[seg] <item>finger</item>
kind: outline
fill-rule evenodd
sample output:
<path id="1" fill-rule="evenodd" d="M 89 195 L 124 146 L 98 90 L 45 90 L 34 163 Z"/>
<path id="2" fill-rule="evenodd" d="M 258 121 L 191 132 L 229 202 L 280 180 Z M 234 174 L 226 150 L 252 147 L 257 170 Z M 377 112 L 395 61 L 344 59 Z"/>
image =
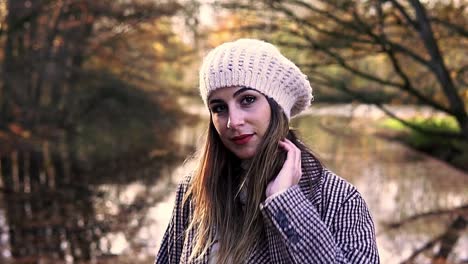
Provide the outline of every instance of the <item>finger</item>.
<path id="1" fill-rule="evenodd" d="M 292 142 L 284 140 L 283 140 L 279 142 L 279 144 L 287 153 L 287 158 L 290 159 L 292 160 L 290 161 L 294 161 L 294 165 L 295 164 L 297 153 L 295 150 L 295 146 Z"/>
<path id="2" fill-rule="evenodd" d="M 286 158 L 285 163 L 284 165 L 290 168 L 294 168 L 296 165 L 297 160 L 296 159 L 296 155 L 293 146 L 287 142 L 281 140 L 280 145 L 286 152 Z"/>
<path id="3" fill-rule="evenodd" d="M 293 152 L 291 156 L 293 157 L 294 164 L 296 171 L 295 175 L 297 178 L 298 179 L 300 178 L 302 174 L 301 163 L 301 150 L 291 141 L 287 139 L 285 139 L 285 141 L 289 146 L 291 150 L 290 152 Z"/>
<path id="4" fill-rule="evenodd" d="M 286 158 L 283 165 L 283 168 L 287 168 L 288 171 L 292 172 L 292 176 L 294 176 L 297 164 L 297 163 L 293 147 L 287 142 L 283 140 L 279 142 L 280 147 L 286 151 Z"/>
<path id="5" fill-rule="evenodd" d="M 288 147 L 289 150 L 293 152 L 294 159 L 296 162 L 296 164 L 298 160 L 300 161 L 301 152 L 300 150 L 293 142 L 286 138 L 284 141 Z"/>
<path id="6" fill-rule="evenodd" d="M 297 148 L 294 143 L 293 143 L 289 140 L 285 138 L 286 139 L 281 140 L 280 143 L 281 146 L 289 151 L 295 151 Z"/>
<path id="7" fill-rule="evenodd" d="M 279 146 L 286 150 L 286 151 L 290 151 L 292 149 L 290 144 L 288 144 L 288 142 L 284 140 L 280 140 L 282 141 L 279 141 Z"/>
<path id="8" fill-rule="evenodd" d="M 295 151 L 296 155 L 296 165 L 298 169 L 298 173 L 301 174 L 301 150 L 295 145 L 291 142 L 294 146 Z"/>

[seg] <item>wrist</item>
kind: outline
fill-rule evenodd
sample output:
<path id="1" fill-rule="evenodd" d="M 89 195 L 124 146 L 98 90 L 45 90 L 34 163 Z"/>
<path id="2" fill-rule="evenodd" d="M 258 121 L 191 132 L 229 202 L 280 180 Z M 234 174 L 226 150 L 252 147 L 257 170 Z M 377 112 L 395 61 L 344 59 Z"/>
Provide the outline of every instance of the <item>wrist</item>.
<path id="1" fill-rule="evenodd" d="M 283 193 L 288 189 L 290 188 L 288 187 L 284 188 L 282 188 L 277 190 L 273 190 L 269 192 L 266 192 L 266 200 L 270 200 L 275 197 Z"/>

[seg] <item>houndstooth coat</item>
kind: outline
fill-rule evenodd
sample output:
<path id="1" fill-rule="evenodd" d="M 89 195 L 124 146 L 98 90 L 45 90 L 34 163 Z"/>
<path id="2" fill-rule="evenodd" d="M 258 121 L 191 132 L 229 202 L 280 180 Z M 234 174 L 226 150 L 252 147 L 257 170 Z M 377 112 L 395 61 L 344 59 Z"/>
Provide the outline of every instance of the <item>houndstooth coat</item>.
<path id="1" fill-rule="evenodd" d="M 349 183 L 323 167 L 308 153 L 302 153 L 302 176 L 300 182 L 283 193 L 260 205 L 265 225 L 267 239 L 259 242 L 245 262 L 254 264 L 273 263 L 380 263 L 376 244 L 374 226 L 371 216 L 365 202 L 358 191 Z M 187 189 L 191 178 L 187 177 L 177 188 L 175 207 L 171 220 L 163 238 L 162 244 L 156 258 L 155 264 L 172 263 L 189 263 L 188 258 L 191 253 L 192 245 L 193 231 L 186 233 L 185 231 L 193 214 L 193 207 L 190 201 L 182 206 L 183 197 Z M 190 263 L 199 263 L 208 264 L 210 250 L 198 260 L 190 261 Z"/>

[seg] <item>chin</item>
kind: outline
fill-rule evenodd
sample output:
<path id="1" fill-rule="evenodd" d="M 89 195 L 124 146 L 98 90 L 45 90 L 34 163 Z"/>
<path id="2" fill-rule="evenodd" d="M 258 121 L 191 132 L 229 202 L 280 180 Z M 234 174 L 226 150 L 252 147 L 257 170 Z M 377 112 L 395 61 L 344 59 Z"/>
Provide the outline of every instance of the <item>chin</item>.
<path id="1" fill-rule="evenodd" d="M 233 152 L 236 156 L 238 158 L 242 160 L 249 159 L 251 159 L 255 154 L 255 152 L 250 150 L 246 151 L 233 151 Z"/>
<path id="2" fill-rule="evenodd" d="M 238 158 L 242 160 L 249 159 L 253 158 L 255 155 L 257 147 L 256 145 L 239 146 L 232 144 L 225 144 L 225 147 L 230 151 Z"/>

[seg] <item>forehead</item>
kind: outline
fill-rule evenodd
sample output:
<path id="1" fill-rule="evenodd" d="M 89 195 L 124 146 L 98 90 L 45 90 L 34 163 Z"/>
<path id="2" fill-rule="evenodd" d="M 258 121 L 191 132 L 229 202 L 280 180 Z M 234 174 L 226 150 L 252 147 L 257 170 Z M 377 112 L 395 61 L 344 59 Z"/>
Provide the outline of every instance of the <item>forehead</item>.
<path id="1" fill-rule="evenodd" d="M 228 87 L 219 88 L 209 94 L 208 101 L 212 99 L 226 99 L 233 98 L 239 94 L 241 94 L 245 92 L 251 92 L 261 94 L 261 93 L 256 90 L 255 89 L 243 86 L 232 86 Z"/>

